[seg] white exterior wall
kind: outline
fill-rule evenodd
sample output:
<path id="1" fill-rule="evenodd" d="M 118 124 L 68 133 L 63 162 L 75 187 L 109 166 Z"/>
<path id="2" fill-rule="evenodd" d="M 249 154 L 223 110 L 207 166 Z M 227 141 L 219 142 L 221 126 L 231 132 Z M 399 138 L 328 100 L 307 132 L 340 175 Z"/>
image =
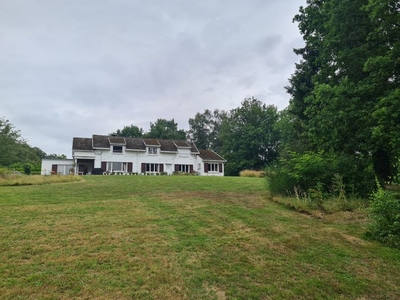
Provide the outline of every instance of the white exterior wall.
<path id="1" fill-rule="evenodd" d="M 94 168 L 101 168 L 102 162 L 111 162 L 132 163 L 132 172 L 140 174 L 142 173 L 141 167 L 142 163 L 151 164 L 164 164 L 164 172 L 170 175 L 175 171 L 175 165 L 193 165 L 193 171 L 205 176 L 224 176 L 224 163 L 220 161 L 209 161 L 203 162 L 202 158 L 197 154 L 192 154 L 189 149 L 179 147 L 178 152 L 161 152 L 159 147 L 157 150 L 157 154 L 150 154 L 146 151 L 136 151 L 128 150 L 127 152 L 124 145 L 122 153 L 112 153 L 112 147 L 108 149 L 89 151 L 80 151 L 74 150 L 73 155 L 75 163 L 77 163 L 78 159 L 94 159 Z M 222 172 L 214 171 L 204 172 L 204 163 L 214 163 L 219 165 L 222 163 Z"/>
<path id="2" fill-rule="evenodd" d="M 141 167 L 142 163 L 159 164 L 164 164 L 164 172 L 171 174 L 174 172 L 174 165 L 178 164 L 183 165 L 193 165 L 193 169 L 198 172 L 197 167 L 197 159 L 198 155 L 194 154 L 191 154 L 189 149 L 181 149 L 177 152 L 160 152 L 160 149 L 158 148 L 157 154 L 150 154 L 146 151 L 126 151 L 124 146 L 122 153 L 113 153 L 112 148 L 108 149 L 91 151 L 74 151 L 73 156 L 76 161 L 79 159 L 94 159 L 94 168 L 101 168 L 101 162 L 113 162 L 132 163 L 132 172 L 141 174 Z"/>
<path id="3" fill-rule="evenodd" d="M 41 171 L 41 175 L 50 175 L 52 171 L 52 167 L 53 165 L 57 165 L 57 172 L 58 174 L 67 175 L 70 173 L 70 168 L 73 167 L 74 160 L 72 159 L 42 159 Z"/>
<path id="4" fill-rule="evenodd" d="M 224 176 L 224 170 L 225 164 L 220 161 L 203 161 L 203 159 L 198 156 L 197 161 L 198 170 L 196 170 L 200 175 L 205 176 Z M 205 167 L 203 166 L 206 164 L 218 164 L 219 167 L 222 163 L 222 173 L 218 168 L 218 171 L 210 171 L 210 170 L 207 172 L 204 171 Z"/>

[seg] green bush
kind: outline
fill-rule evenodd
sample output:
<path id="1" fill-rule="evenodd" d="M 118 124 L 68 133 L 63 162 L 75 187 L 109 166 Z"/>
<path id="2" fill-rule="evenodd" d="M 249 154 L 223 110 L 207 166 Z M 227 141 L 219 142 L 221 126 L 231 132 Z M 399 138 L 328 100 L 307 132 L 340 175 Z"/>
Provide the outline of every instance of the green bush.
<path id="1" fill-rule="evenodd" d="M 369 232 L 366 234 L 373 239 L 381 242 L 391 247 L 400 248 L 400 200 L 395 196 L 399 196 L 393 191 L 383 190 L 380 186 L 377 191 L 372 194 L 372 202 L 370 208 L 370 215 L 372 219 L 372 222 L 369 226 Z"/>
<path id="2" fill-rule="evenodd" d="M 290 177 L 286 169 L 282 165 L 278 163 L 267 168 L 265 172 L 265 176 L 267 180 L 267 188 L 272 195 L 283 195 L 290 196 L 294 191 L 296 184 L 296 180 Z"/>
<path id="3" fill-rule="evenodd" d="M 10 175 L 10 171 L 9 169 L 4 167 L 0 167 L 0 178 L 5 178 L 9 173 Z"/>
<path id="4" fill-rule="evenodd" d="M 339 155 L 331 153 L 317 152 L 308 152 L 301 154 L 291 152 L 288 157 L 279 159 L 278 163 L 269 167 L 266 171 L 266 175 L 270 192 L 274 195 L 285 195 L 292 193 L 296 189 L 315 195 L 320 199 L 327 195 L 332 195 L 336 194 L 334 181 L 339 177 L 342 183 L 342 188 L 345 194 L 360 197 L 367 197 L 375 188 L 375 181 L 370 158 L 359 155 L 350 156 L 348 155 Z"/>
<path id="5" fill-rule="evenodd" d="M 32 170 L 32 165 L 29 163 L 25 163 L 23 167 L 24 168 L 24 172 L 26 175 L 30 175 Z"/>

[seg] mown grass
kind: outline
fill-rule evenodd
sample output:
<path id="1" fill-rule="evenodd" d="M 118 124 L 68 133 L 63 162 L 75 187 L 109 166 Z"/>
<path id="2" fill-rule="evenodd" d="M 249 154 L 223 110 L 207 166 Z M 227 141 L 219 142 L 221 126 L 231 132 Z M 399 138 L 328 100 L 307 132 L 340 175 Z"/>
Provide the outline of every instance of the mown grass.
<path id="1" fill-rule="evenodd" d="M 295 212 L 271 201 L 265 189 L 265 179 L 250 178 L 171 176 L 86 176 L 82 182 L 14 187 L 0 187 L 0 233 L 0 294 L 2 299 L 394 299 L 400 298 L 400 252 L 362 239 L 368 219 L 363 211 L 337 213 L 318 218 Z"/>

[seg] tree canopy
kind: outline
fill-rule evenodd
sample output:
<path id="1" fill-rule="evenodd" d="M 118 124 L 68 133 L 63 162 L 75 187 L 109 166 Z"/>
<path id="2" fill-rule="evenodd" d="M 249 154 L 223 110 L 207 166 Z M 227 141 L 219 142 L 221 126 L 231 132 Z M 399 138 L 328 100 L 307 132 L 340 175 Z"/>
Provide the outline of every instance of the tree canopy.
<path id="1" fill-rule="evenodd" d="M 129 126 L 124 126 L 122 130 L 118 129 L 117 128 L 116 132 L 112 133 L 113 135 L 127 137 L 135 137 L 139 138 L 143 136 L 143 129 L 132 124 Z"/>
<path id="2" fill-rule="evenodd" d="M 41 162 L 41 159 L 45 157 L 46 153 L 37 147 L 33 147 L 29 146 L 25 139 L 23 139 L 21 135 L 19 130 L 15 129 L 14 125 L 6 118 L 2 117 L 0 120 L 0 166 L 4 166 L 8 167 L 17 164 L 31 164 L 39 166 Z"/>
<path id="3" fill-rule="evenodd" d="M 299 24 L 299 28 L 305 42 L 305 47 L 294 50 L 302 59 L 291 78 L 287 91 L 292 97 L 287 111 L 299 125 L 296 129 L 307 146 L 307 150 L 318 151 L 331 151 L 348 155 L 355 155 L 360 152 L 366 157 L 372 155 L 377 175 L 386 180 L 393 172 L 392 166 L 398 159 L 400 115 L 399 84 L 400 80 L 399 67 L 400 48 L 399 1 L 363 0 L 307 0 L 307 7 L 302 7 L 293 20 Z"/>
<path id="4" fill-rule="evenodd" d="M 188 133 L 191 138 L 196 144 L 199 149 L 210 149 L 219 152 L 221 149 L 221 142 L 219 134 L 223 120 L 227 117 L 227 112 L 216 109 L 213 112 L 207 109 L 202 113 L 196 113 L 195 117 L 189 119 L 189 129 Z"/>
<path id="5" fill-rule="evenodd" d="M 277 158 L 278 152 L 279 135 L 275 127 L 278 117 L 277 107 L 270 105 L 266 105 L 255 98 L 247 98 L 242 101 L 241 106 L 230 111 L 221 124 L 220 137 L 222 146 L 221 153 L 227 161 L 226 169 L 226 173 L 230 175 L 238 175 L 241 170 L 248 169 L 254 169 L 259 170 L 263 169 Z"/>
<path id="6" fill-rule="evenodd" d="M 155 123 L 150 123 L 150 128 L 149 132 L 145 133 L 143 137 L 152 138 L 168 139 L 185 140 L 186 138 L 186 132 L 183 130 L 179 130 L 178 127 L 178 123 L 175 122 L 174 119 L 169 120 L 163 119 L 157 119 Z"/>

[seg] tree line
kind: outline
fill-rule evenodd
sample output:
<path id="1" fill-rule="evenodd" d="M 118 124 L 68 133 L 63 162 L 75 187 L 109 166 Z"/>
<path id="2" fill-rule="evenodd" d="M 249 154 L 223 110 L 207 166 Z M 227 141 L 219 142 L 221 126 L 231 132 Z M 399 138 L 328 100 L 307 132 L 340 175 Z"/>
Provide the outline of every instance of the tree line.
<path id="1" fill-rule="evenodd" d="M 307 5 L 301 8 L 293 20 L 297 23 L 305 45 L 293 51 L 302 59 L 295 66 L 295 70 L 286 89 L 291 97 L 287 108 L 278 112 L 275 106 L 267 106 L 255 98 L 244 99 L 240 107 L 230 111 L 206 110 L 189 119 L 189 135 L 199 147 L 214 150 L 226 158 L 228 162 L 226 170 L 228 175 L 237 175 L 240 170 L 269 168 L 273 189 L 280 194 L 296 186 L 305 189 L 317 189 L 323 192 L 332 192 L 334 188 L 333 177 L 347 187 L 345 192 L 367 196 L 375 186 L 375 177 L 380 182 L 398 180 L 400 148 L 400 2 L 392 0 L 307 0 Z"/>
<path id="2" fill-rule="evenodd" d="M 56 154 L 46 154 L 43 150 L 38 147 L 31 147 L 21 135 L 20 131 L 16 129 L 10 121 L 3 116 L 0 120 L 0 167 L 6 167 L 29 174 L 33 171 L 40 174 L 41 162 L 42 158 L 67 158 L 64 154 L 60 155 Z"/>
<path id="3" fill-rule="evenodd" d="M 280 117 L 277 108 L 272 105 L 266 105 L 255 98 L 246 98 L 242 102 L 240 107 L 227 111 L 215 109 L 213 112 L 207 109 L 203 113 L 198 112 L 194 117 L 189 119 L 189 131 L 178 129 L 178 124 L 173 120 L 159 119 L 154 123 L 150 123 L 150 129 L 147 133 L 135 125 L 125 126 L 121 129 L 117 129 L 113 134 L 118 136 L 152 138 L 183 140 L 189 139 L 195 142 L 196 146 L 200 149 L 207 149 L 212 150 L 222 155 L 227 161 L 225 171 L 227 175 L 238 175 L 241 170 L 248 169 L 255 169 L 259 170 L 264 168 L 278 157 L 279 131 L 274 127 Z"/>

